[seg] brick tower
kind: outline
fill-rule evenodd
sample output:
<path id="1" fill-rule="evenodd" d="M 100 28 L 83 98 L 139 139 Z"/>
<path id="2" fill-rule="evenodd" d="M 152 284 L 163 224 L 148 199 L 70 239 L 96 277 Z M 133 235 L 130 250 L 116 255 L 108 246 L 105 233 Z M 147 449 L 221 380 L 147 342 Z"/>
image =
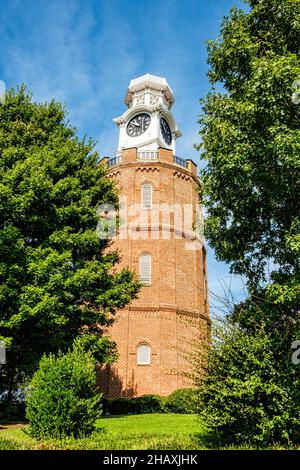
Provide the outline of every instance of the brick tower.
<path id="1" fill-rule="evenodd" d="M 173 93 L 165 78 L 147 74 L 131 81 L 125 99 L 128 108 L 121 117 L 113 120 L 119 127 L 119 145 L 115 158 L 107 159 L 108 177 L 115 179 L 120 195 L 120 216 L 122 224 L 112 243 L 113 248 L 117 248 L 121 256 L 121 267 L 127 266 L 136 273 L 143 285 L 138 297 L 126 308 L 118 312 L 108 333 L 117 344 L 119 355 L 118 362 L 99 371 L 99 383 L 107 397 L 126 396 L 130 397 L 148 394 L 166 395 L 179 388 L 192 386 L 185 374 L 192 368 L 189 361 L 193 340 L 200 336 L 201 331 L 207 331 L 209 320 L 205 250 L 198 228 L 199 200 L 197 170 L 192 160 L 179 158 L 175 151 L 176 140 L 181 134 L 170 110 L 174 102 Z"/>

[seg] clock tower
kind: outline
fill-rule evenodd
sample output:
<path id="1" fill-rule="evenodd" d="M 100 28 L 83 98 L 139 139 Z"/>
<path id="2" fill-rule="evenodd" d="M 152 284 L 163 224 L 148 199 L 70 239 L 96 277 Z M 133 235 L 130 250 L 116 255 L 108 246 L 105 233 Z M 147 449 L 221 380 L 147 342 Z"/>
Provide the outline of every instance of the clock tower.
<path id="1" fill-rule="evenodd" d="M 206 342 L 209 329 L 209 314 L 207 288 L 206 253 L 200 228 L 199 182 L 195 162 L 176 155 L 176 139 L 182 135 L 171 112 L 174 101 L 173 91 L 165 78 L 146 74 L 131 81 L 125 97 L 126 111 L 113 121 L 119 128 L 119 141 L 116 156 L 103 161 L 108 166 L 107 176 L 114 180 L 120 196 L 120 215 L 121 225 L 110 246 L 119 252 L 121 258 L 120 267 L 126 267 L 135 272 L 142 285 L 138 298 L 122 310 L 118 311 L 108 333 L 117 345 L 119 357 L 114 365 L 101 367 L 98 372 L 98 383 L 107 398 L 123 396 L 132 397 L 147 394 L 167 395 L 179 388 L 193 386 L 188 376 L 191 372 L 191 359 L 195 339 L 200 345 L 202 340 Z"/>
<path id="2" fill-rule="evenodd" d="M 119 137 L 118 153 L 120 154 L 124 149 L 135 147 L 141 152 L 148 152 L 148 156 L 162 147 L 169 149 L 175 154 L 175 149 L 176 139 L 182 135 L 177 126 L 171 110 L 174 100 L 173 92 L 166 79 L 148 74 L 146 74 L 131 81 L 125 97 L 125 103 L 128 108 L 121 117 L 114 119 L 120 130 Z"/>

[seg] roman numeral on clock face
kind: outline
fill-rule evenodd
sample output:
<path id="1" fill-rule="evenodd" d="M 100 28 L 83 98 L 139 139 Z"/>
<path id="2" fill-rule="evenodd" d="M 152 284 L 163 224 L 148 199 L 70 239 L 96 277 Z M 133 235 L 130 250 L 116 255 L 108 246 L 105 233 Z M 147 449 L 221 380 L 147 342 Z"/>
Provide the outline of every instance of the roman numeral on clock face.
<path id="1" fill-rule="evenodd" d="M 170 145 L 172 141 L 172 133 L 169 125 L 165 118 L 162 117 L 160 120 L 160 125 L 161 133 L 167 145 Z"/>
<path id="2" fill-rule="evenodd" d="M 127 126 L 127 133 L 130 137 L 134 137 L 138 136 L 142 134 L 147 130 L 150 125 L 151 121 L 151 117 L 147 114 L 146 113 L 142 113 L 133 117 L 129 122 Z"/>

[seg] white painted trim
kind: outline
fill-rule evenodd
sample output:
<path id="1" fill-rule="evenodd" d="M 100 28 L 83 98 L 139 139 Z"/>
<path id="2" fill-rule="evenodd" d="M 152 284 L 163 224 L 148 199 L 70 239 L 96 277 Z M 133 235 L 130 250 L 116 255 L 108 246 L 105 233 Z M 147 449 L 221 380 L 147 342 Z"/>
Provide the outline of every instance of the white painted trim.
<path id="1" fill-rule="evenodd" d="M 145 210 L 152 210 L 153 204 L 153 188 L 152 184 L 148 182 L 143 182 L 141 188 L 141 208 Z M 150 207 L 144 205 L 144 188 L 146 185 L 149 189 L 150 187 Z"/>
<path id="2" fill-rule="evenodd" d="M 140 343 L 137 348 L 137 365 L 150 365 L 151 363 L 151 348 L 149 344 L 147 343 Z M 147 361 L 141 361 L 139 356 L 140 348 L 142 347 L 147 347 L 148 351 L 147 352 Z"/>
<path id="3" fill-rule="evenodd" d="M 151 254 L 147 252 L 144 252 L 140 254 L 139 263 L 139 278 L 141 283 L 146 286 L 151 286 L 152 282 L 152 258 Z M 142 258 L 146 256 L 150 260 L 149 263 L 149 270 L 148 275 L 149 281 L 144 281 L 144 283 L 141 279 L 142 273 L 142 268 L 141 264 L 142 262 Z"/>

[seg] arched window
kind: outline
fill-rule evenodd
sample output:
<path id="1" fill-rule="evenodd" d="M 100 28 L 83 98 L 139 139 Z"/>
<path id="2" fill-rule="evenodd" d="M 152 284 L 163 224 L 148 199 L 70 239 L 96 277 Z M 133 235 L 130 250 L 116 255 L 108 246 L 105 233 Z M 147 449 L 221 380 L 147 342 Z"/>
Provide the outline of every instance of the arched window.
<path id="1" fill-rule="evenodd" d="M 141 191 L 141 205 L 142 209 L 152 209 L 152 185 L 148 183 L 144 183 L 142 186 Z"/>
<path id="2" fill-rule="evenodd" d="M 145 285 L 151 285 L 151 271 L 152 259 L 150 254 L 148 253 L 142 253 L 140 257 L 140 282 Z"/>
<path id="3" fill-rule="evenodd" d="M 149 345 L 147 344 L 141 344 L 138 346 L 137 353 L 137 364 L 140 365 L 150 365 L 151 361 L 151 350 Z"/>

